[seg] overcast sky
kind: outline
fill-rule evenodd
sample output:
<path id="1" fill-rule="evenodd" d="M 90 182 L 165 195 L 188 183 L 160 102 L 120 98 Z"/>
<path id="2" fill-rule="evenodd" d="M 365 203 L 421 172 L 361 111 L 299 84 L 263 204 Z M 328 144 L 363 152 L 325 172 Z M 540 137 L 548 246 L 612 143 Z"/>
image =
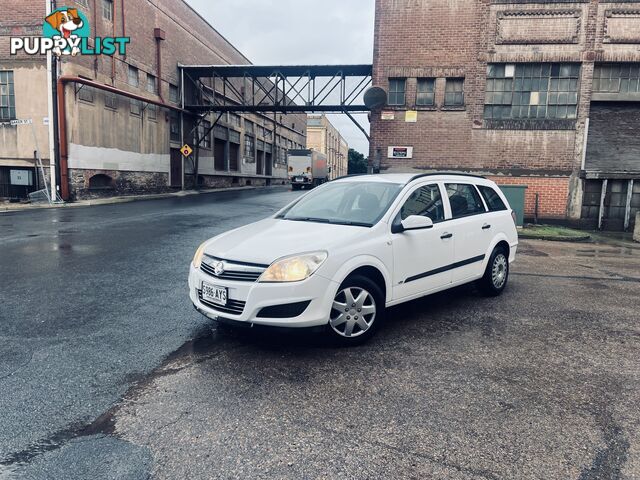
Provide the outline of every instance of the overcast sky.
<path id="1" fill-rule="evenodd" d="M 255 64 L 313 64 L 372 63 L 373 49 L 374 0 L 186 0 L 209 22 Z M 368 143 L 363 135 L 345 115 L 331 115 L 331 120 L 352 147 L 368 156 Z M 356 117 L 369 128 L 365 115 Z"/>

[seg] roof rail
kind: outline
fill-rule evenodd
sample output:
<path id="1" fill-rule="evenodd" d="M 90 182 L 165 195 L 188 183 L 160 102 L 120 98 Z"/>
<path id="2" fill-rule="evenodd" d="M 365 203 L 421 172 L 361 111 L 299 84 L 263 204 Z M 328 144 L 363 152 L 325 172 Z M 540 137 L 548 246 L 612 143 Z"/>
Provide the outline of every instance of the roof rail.
<path id="1" fill-rule="evenodd" d="M 370 175 L 371 174 L 363 173 L 361 174 L 350 174 L 335 178 L 336 179 L 331 180 L 332 182 L 335 181 L 343 179 L 357 177 Z"/>
<path id="2" fill-rule="evenodd" d="M 458 172 L 435 172 L 431 173 L 427 173 L 421 174 L 416 175 L 410 179 L 408 183 L 410 183 L 418 179 L 426 177 L 437 176 L 460 176 L 477 178 L 482 179 L 486 179 L 486 177 L 479 175 L 470 174 Z"/>

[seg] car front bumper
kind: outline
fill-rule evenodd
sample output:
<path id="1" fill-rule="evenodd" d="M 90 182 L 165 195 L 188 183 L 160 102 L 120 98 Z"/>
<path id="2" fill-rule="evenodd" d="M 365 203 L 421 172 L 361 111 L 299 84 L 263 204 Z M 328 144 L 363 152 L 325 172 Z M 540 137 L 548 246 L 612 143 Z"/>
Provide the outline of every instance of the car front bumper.
<path id="1" fill-rule="evenodd" d="M 313 327 L 327 324 L 332 304 L 339 285 L 335 282 L 316 274 L 301 282 L 287 283 L 271 283 L 243 282 L 224 280 L 213 277 L 196 268 L 191 264 L 188 284 L 190 299 L 198 311 L 209 318 L 215 320 L 220 318 L 241 323 L 279 327 L 300 328 Z M 198 291 L 202 289 L 202 281 L 215 286 L 227 288 L 229 301 L 236 302 L 246 302 L 241 313 L 235 314 L 219 310 L 213 305 L 201 301 Z M 292 318 L 263 318 L 258 316 L 262 308 L 300 303 L 301 302 L 310 302 L 302 314 Z"/>

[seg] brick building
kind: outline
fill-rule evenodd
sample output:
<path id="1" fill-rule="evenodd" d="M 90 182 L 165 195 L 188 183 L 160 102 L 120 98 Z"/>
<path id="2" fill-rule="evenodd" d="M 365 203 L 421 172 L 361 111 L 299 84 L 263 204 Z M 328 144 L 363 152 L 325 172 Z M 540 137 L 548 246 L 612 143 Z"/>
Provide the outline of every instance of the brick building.
<path id="1" fill-rule="evenodd" d="M 307 124 L 307 142 L 308 148 L 313 149 L 327 155 L 328 164 L 331 168 L 330 179 L 334 179 L 346 175 L 348 171 L 348 155 L 349 147 L 347 142 L 336 128 L 329 120 L 326 115 L 308 115 Z"/>
<path id="2" fill-rule="evenodd" d="M 60 176 L 68 178 L 70 198 L 104 195 L 154 192 L 193 187 L 196 180 L 194 155 L 185 160 L 178 149 L 185 143 L 193 145 L 195 136 L 204 137 L 198 151 L 197 171 L 199 183 L 206 186 L 259 185 L 284 183 L 286 179 L 286 151 L 291 148 L 306 148 L 306 115 L 228 114 L 205 136 L 215 117 L 210 114 L 198 129 L 194 128 L 194 116 L 180 112 L 182 85 L 179 64 L 250 64 L 246 58 L 183 0 L 69 0 L 65 6 L 78 9 L 91 25 L 91 37 L 131 37 L 125 54 L 62 56 L 59 74 L 65 81 L 62 89 L 65 113 L 60 140 L 61 155 L 69 167 Z M 46 168 L 49 163 L 46 56 L 9 55 L 9 38 L 13 36 L 41 36 L 46 1 L 10 0 L 12 15 L 0 20 L 0 85 L 2 96 L 0 110 L 0 196 L 16 196 L 16 189 L 11 186 L 11 170 L 30 170 L 34 179 L 29 189 L 41 188 L 43 181 L 34 169 L 34 143 L 29 129 L 11 125 L 9 121 L 16 118 L 33 118 L 39 145 Z M 195 89 L 185 80 L 185 97 Z"/>
<path id="3" fill-rule="evenodd" d="M 619 230 L 632 227 L 640 201 L 640 1 L 610 2 L 591 0 L 376 0 L 374 63 L 374 84 L 388 90 L 388 105 L 372 113 L 371 160 L 383 171 L 409 171 L 452 170 L 484 174 L 503 184 L 527 185 L 526 217 L 533 217 L 536 208 L 541 219 L 569 221 L 583 226 Z"/>

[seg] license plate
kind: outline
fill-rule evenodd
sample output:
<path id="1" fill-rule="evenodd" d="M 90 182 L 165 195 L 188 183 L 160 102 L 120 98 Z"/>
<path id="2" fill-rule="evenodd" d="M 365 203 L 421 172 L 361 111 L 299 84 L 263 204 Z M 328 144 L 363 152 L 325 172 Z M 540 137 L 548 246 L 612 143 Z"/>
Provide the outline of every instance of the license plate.
<path id="1" fill-rule="evenodd" d="M 303 183 L 305 179 L 303 178 L 305 177 L 297 177 L 293 180 L 297 183 Z"/>
<path id="2" fill-rule="evenodd" d="M 219 305 L 224 306 L 227 304 L 228 294 L 228 289 L 223 287 L 219 287 L 203 282 L 202 285 L 202 300 Z"/>

